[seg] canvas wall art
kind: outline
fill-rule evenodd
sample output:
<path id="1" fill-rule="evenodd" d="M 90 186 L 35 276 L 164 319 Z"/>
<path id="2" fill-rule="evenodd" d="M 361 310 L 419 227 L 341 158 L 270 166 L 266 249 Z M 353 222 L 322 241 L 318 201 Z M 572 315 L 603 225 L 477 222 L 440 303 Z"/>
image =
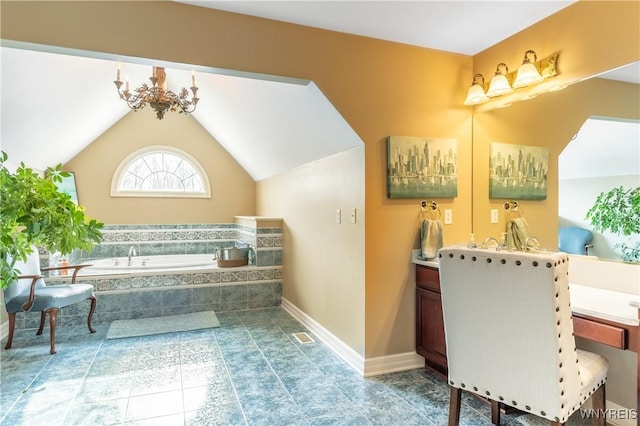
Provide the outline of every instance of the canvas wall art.
<path id="1" fill-rule="evenodd" d="M 389 136 L 387 145 L 388 151 L 388 169 L 387 188 L 388 198 L 448 198 L 457 196 L 457 141 L 453 139 L 444 139 L 421 137 Z"/>
<path id="2" fill-rule="evenodd" d="M 489 181 L 489 198 L 498 198 L 532 200 L 545 200 L 547 195 L 547 186 L 549 158 L 549 150 L 545 147 L 530 146 L 493 142 L 490 147 L 489 168 L 490 172 Z"/>

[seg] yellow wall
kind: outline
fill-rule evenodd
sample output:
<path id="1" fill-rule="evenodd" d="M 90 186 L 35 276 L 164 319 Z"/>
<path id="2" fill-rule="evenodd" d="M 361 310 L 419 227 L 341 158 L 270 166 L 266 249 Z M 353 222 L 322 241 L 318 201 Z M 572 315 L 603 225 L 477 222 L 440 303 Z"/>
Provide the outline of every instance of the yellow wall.
<path id="1" fill-rule="evenodd" d="M 212 223 L 233 223 L 235 215 L 256 215 L 256 186 L 252 178 L 211 136 L 192 116 L 173 115 L 160 122 L 150 108 L 135 112 L 131 112 L 104 133 L 85 149 L 64 165 L 65 170 L 75 171 L 80 203 L 86 208 L 89 215 L 105 223 L 118 224 Z M 145 147 L 155 145 L 166 145 L 178 148 L 195 158 L 207 173 L 211 188 L 211 198 L 138 198 L 110 196 L 111 184 L 116 169 L 129 154 Z"/>
<path id="2" fill-rule="evenodd" d="M 461 105 L 472 75 L 472 66 L 485 74 L 492 73 L 498 62 L 520 63 L 525 49 L 538 49 L 540 55 L 561 49 L 563 74 L 579 78 L 638 59 L 637 23 L 637 2 L 579 2 L 567 8 L 553 24 L 517 34 L 514 38 L 473 58 L 466 56 L 420 48 L 167 2 L 20 2 L 2 1 L 2 38 L 108 53 L 309 79 L 315 82 L 364 142 L 364 203 L 366 214 L 364 233 L 364 259 L 354 263 L 346 273 L 357 279 L 364 267 L 364 281 L 353 285 L 365 287 L 364 300 L 353 300 L 354 306 L 364 303 L 364 323 L 357 309 L 330 320 L 326 301 L 304 296 L 297 279 L 288 281 L 285 292 L 327 322 L 335 334 L 342 336 L 360 352 L 359 333 L 364 333 L 364 356 L 368 358 L 414 351 L 414 268 L 410 261 L 410 251 L 417 246 L 417 229 L 418 200 L 389 200 L 386 196 L 386 137 L 391 135 L 457 138 L 459 155 L 458 198 L 438 201 L 442 207 L 453 209 L 453 225 L 445 225 L 445 245 L 466 240 L 471 231 L 472 179 L 472 110 Z M 259 215 L 263 210 L 276 211 L 284 207 L 263 205 L 265 197 L 293 185 L 288 176 L 258 185 Z M 307 261 L 285 265 L 285 275 L 301 276 Z M 341 237 L 318 245 L 314 251 L 328 253 L 343 242 Z M 318 208 L 332 218 L 336 202 L 329 197 L 328 202 Z M 333 270 L 322 271 L 326 282 L 334 278 Z M 558 212 L 549 204 L 540 215 Z M 359 298 L 358 291 L 351 289 L 346 296 Z M 158 32 L 157 27 L 172 27 L 172 31 Z M 303 258 L 303 254 L 295 252 L 294 260 Z M 347 300 L 345 296 L 339 303 L 344 307 Z"/>

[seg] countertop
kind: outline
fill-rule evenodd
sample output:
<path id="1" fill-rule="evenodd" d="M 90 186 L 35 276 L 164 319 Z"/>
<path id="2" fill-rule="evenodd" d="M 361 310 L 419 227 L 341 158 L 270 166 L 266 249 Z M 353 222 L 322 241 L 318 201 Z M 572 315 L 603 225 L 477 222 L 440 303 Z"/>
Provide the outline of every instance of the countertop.
<path id="1" fill-rule="evenodd" d="M 581 314 L 612 321 L 633 326 L 639 326 L 640 322 L 638 318 L 638 307 L 640 307 L 640 296 L 621 292 L 574 284 L 570 284 L 570 298 L 572 311 L 577 314 Z"/>
<path id="2" fill-rule="evenodd" d="M 439 267 L 439 263 L 437 258 L 435 258 L 431 260 L 422 260 L 418 258 L 418 255 L 420 251 L 419 249 L 416 249 L 412 250 L 412 263 L 438 269 Z"/>
<path id="3" fill-rule="evenodd" d="M 640 321 L 638 318 L 638 309 L 640 309 L 640 295 L 636 295 L 605 289 L 575 284 L 570 284 L 570 299 L 572 310 L 576 313 L 612 321 L 633 326 L 640 326 Z M 438 269 L 439 264 L 437 259 L 429 260 L 422 260 L 418 258 L 419 248 L 412 250 L 412 263 Z"/>

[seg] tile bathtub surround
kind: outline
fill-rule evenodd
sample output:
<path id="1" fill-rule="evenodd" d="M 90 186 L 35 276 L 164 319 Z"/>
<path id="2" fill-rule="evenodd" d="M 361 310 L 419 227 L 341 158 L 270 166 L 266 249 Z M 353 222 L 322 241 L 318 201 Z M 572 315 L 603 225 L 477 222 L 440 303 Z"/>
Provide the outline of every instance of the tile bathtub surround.
<path id="1" fill-rule="evenodd" d="M 278 266 L 266 267 L 247 266 L 214 271 L 190 273 L 172 273 L 148 275 L 137 275 L 117 277 L 85 277 L 78 280 L 93 285 L 98 302 L 93 318 L 93 325 L 120 319 L 128 319 L 175 315 L 210 310 L 218 312 L 235 311 L 280 306 L 282 294 L 282 268 Z M 64 326 L 86 324 L 89 307 L 89 301 L 61 309 L 58 318 L 58 324 Z M 40 312 L 19 313 L 16 317 L 16 330 L 39 327 Z M 62 280 L 58 278 L 51 278 L 48 283 L 53 284 Z"/>
<path id="2" fill-rule="evenodd" d="M 104 340 L 109 324 L 97 325 L 97 334 L 87 334 L 85 326 L 61 327 L 58 331 L 58 354 L 48 354 L 48 336 L 22 333 L 16 336 L 12 350 L 0 350 L 0 425 L 141 425 L 321 425 L 440 426 L 447 423 L 449 389 L 444 379 L 423 369 L 388 374 L 370 378 L 362 378 L 305 328 L 281 308 L 218 313 L 219 328 L 136 338 Z M 468 395 L 463 395 L 460 425 L 487 426 L 491 424 L 489 406 Z M 528 415 L 503 415 L 502 425 L 541 425 Z M 291 334 L 305 331 L 316 341 L 300 344 Z M 591 424 L 574 415 L 566 425 L 581 426 Z"/>
<path id="3" fill-rule="evenodd" d="M 257 248 L 255 264 L 236 268 L 221 268 L 207 271 L 175 272 L 156 272 L 145 275 L 138 274 L 96 277 L 78 277 L 78 281 L 93 284 L 98 301 L 97 308 L 93 318 L 95 324 L 121 319 L 128 319 L 181 314 L 213 309 L 217 311 L 232 311 L 280 306 L 282 291 L 282 227 L 272 220 L 267 228 L 254 219 L 241 224 L 136 225 L 105 225 L 105 240 L 90 253 L 77 253 L 70 263 L 74 264 L 100 257 L 115 257 L 126 256 L 132 244 L 139 255 L 214 253 L 215 247 L 234 246 L 237 242 L 245 243 Z M 86 323 L 89 305 L 88 301 L 62 309 L 57 322 L 62 325 L 77 325 Z M 16 330 L 38 327 L 40 319 L 39 313 L 21 313 L 16 316 Z M 49 277 L 46 282 L 53 284 L 68 281 L 68 277 Z M 42 256 L 43 265 L 49 261 L 45 252 Z"/>
<path id="4" fill-rule="evenodd" d="M 256 265 L 261 266 L 281 265 L 282 257 L 282 226 L 261 227 L 259 221 L 250 222 L 222 224 L 186 224 L 164 225 L 105 225 L 103 232 L 104 238 L 102 243 L 94 247 L 91 253 L 81 252 L 75 252 L 70 259 L 74 263 L 82 263 L 96 259 L 127 256 L 132 245 L 139 256 L 165 255 L 176 254 L 213 254 L 217 247 L 231 247 L 241 244 L 246 244 L 257 249 Z M 269 223 L 273 225 L 278 223 Z"/>

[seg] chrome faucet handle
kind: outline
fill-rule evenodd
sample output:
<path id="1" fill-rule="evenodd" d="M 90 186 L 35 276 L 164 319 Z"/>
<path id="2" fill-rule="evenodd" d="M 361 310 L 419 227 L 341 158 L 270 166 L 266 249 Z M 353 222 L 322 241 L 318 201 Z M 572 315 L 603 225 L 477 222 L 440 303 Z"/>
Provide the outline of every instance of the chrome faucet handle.
<path id="1" fill-rule="evenodd" d="M 492 237 L 487 237 L 483 242 L 481 246 L 482 249 L 486 249 L 489 248 L 488 243 L 492 241 L 496 244 L 495 245 L 496 251 L 500 251 L 500 245 L 496 238 Z"/>

